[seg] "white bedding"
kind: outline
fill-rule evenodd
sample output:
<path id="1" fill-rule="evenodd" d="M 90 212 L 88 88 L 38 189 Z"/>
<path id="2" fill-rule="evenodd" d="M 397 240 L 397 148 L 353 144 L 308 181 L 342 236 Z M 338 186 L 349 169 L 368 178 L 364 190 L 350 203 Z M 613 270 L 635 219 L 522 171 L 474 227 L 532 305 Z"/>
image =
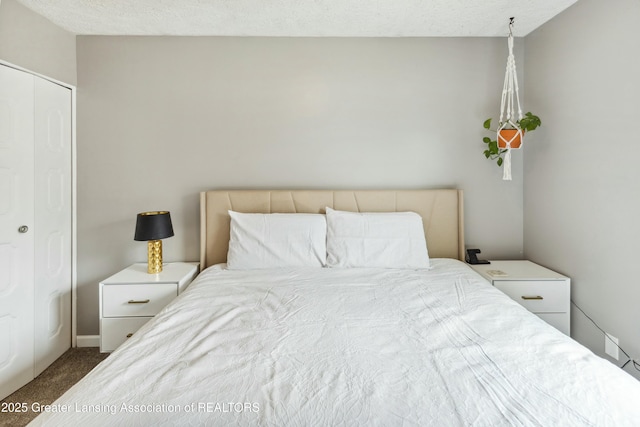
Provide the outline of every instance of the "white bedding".
<path id="1" fill-rule="evenodd" d="M 49 408 L 70 413 L 43 413 L 32 425 L 143 426 L 251 425 L 280 426 L 378 425 L 457 426 L 564 426 L 579 425 L 612 426 L 638 425 L 640 421 L 640 382 L 563 335 L 496 290 L 464 264 L 455 260 L 433 259 L 433 270 L 342 269 L 305 269 L 230 271 L 212 268 L 202 272 L 191 287 Z"/>

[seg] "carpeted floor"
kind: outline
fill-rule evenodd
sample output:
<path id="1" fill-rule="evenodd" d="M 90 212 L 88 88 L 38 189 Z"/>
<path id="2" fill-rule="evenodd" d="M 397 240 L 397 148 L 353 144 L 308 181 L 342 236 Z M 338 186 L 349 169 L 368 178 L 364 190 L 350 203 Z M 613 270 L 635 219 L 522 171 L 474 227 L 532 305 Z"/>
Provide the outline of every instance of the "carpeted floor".
<path id="1" fill-rule="evenodd" d="M 109 355 L 105 353 L 100 353 L 98 348 L 71 348 L 36 378 L 0 402 L 25 403 L 29 412 L 24 413 L 8 412 L 0 412 L 0 426 L 15 427 L 24 426 L 39 414 L 31 412 L 31 407 L 34 402 L 41 404 L 49 404 L 54 401 Z"/>

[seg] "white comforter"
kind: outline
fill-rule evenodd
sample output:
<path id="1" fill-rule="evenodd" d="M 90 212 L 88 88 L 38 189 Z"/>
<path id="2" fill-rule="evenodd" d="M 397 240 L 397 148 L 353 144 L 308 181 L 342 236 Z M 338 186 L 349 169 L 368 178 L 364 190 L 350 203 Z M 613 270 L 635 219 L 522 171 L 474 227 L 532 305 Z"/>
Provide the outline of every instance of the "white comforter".
<path id="1" fill-rule="evenodd" d="M 640 425 L 640 382 L 568 338 L 497 291 L 464 264 L 454 260 L 433 260 L 433 270 L 317 269 L 234 271 L 212 268 L 202 273 L 191 287 L 48 409 L 55 412 L 41 414 L 32 425 L 141 426 L 255 425 L 274 426 L 396 425 L 437 426 L 565 426 L 580 425 L 609 426 Z"/>

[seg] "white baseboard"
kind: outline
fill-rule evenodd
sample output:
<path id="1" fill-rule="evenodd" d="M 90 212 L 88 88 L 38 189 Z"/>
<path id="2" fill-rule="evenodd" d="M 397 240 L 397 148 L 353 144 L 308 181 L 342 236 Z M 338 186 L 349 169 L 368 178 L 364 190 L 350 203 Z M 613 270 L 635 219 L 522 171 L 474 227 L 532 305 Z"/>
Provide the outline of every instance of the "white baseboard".
<path id="1" fill-rule="evenodd" d="M 100 336 L 98 335 L 87 335 L 81 336 L 79 335 L 75 338 L 77 338 L 77 347 L 99 347 L 100 345 Z"/>

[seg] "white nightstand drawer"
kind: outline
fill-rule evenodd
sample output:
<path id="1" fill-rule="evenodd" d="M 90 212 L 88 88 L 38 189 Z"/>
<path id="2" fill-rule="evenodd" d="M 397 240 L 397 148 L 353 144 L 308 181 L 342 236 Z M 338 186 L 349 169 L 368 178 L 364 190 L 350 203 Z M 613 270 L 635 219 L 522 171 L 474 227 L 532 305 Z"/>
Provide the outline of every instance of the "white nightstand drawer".
<path id="1" fill-rule="evenodd" d="M 102 352 L 108 352 L 113 351 L 144 324 L 151 319 L 176 297 L 185 290 L 198 273 L 200 265 L 196 262 L 177 262 L 164 264 L 163 271 L 157 274 L 148 274 L 146 262 L 134 264 L 101 281 L 99 287 L 99 297 L 101 338 L 100 343 Z"/>
<path id="2" fill-rule="evenodd" d="M 470 266 L 501 291 L 533 313 L 567 335 L 570 335 L 570 278 L 527 260 L 492 260 L 490 264 Z"/>
<path id="3" fill-rule="evenodd" d="M 560 281 L 514 280 L 496 280 L 493 285 L 532 312 L 537 313 L 550 313 L 555 312 L 564 313 L 568 312 L 569 292 L 569 287 L 567 282 Z"/>
<path id="4" fill-rule="evenodd" d="M 101 319 L 101 352 L 108 352 L 113 351 L 129 338 L 134 333 L 153 317 L 131 317 L 127 318 L 117 318 Z"/>
<path id="5" fill-rule="evenodd" d="M 160 283 L 158 284 L 135 284 L 113 285 L 104 285 L 102 291 L 102 298 L 103 308 L 102 313 L 103 317 L 153 316 L 157 313 L 177 296 L 178 292 L 177 285 L 173 284 Z"/>

